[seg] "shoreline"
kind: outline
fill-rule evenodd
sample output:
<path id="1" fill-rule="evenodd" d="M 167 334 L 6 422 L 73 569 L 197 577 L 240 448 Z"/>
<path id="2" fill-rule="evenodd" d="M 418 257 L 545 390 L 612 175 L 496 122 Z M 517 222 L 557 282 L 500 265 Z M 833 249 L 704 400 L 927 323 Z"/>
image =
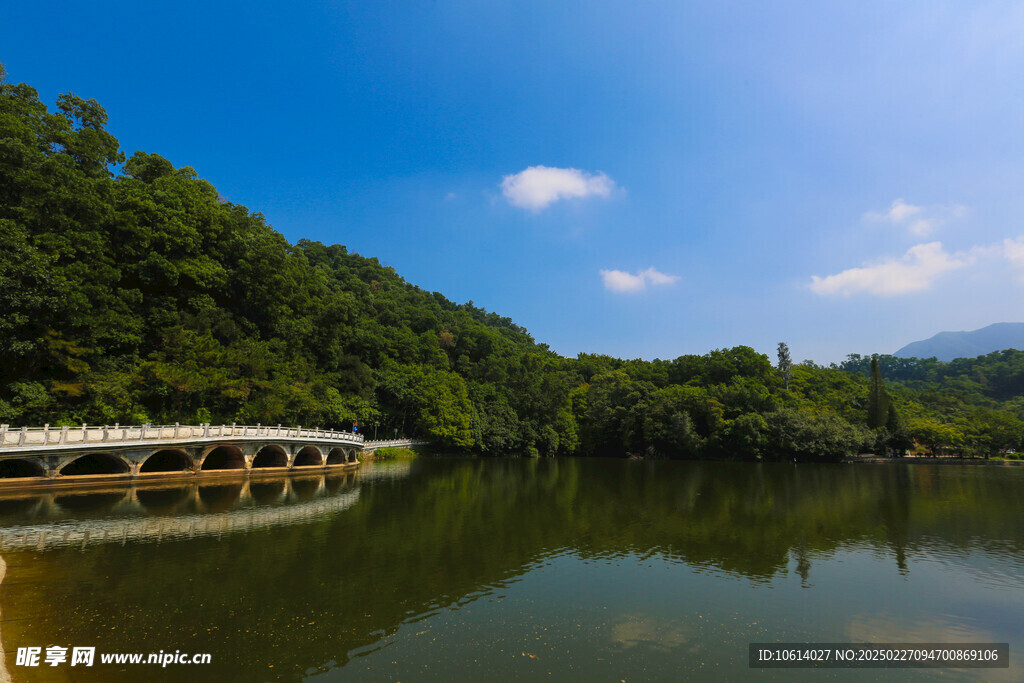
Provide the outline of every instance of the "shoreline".
<path id="1" fill-rule="evenodd" d="M 899 464 L 903 463 L 918 464 L 966 465 L 1011 466 L 1024 466 L 1024 460 L 1007 460 L 976 458 L 967 458 L 955 456 L 911 456 L 895 457 L 871 455 L 867 456 L 855 456 L 844 458 L 842 463 L 886 463 Z"/>

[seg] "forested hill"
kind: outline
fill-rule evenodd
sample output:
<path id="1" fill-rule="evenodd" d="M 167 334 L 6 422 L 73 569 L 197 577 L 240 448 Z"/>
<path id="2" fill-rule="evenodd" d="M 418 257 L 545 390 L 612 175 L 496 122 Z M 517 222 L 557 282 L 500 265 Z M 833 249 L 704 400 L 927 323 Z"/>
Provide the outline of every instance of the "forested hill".
<path id="1" fill-rule="evenodd" d="M 904 358 L 888 355 L 874 356 L 883 376 L 893 384 L 912 390 L 922 396 L 938 393 L 976 405 L 1000 406 L 1024 415 L 1024 350 L 1006 349 L 971 358 L 958 358 L 949 362 L 942 362 L 934 358 Z M 851 354 L 839 367 L 848 372 L 869 376 L 872 358 Z"/>
<path id="2" fill-rule="evenodd" d="M 357 419 L 365 432 L 426 436 L 442 446 L 488 453 L 835 459 L 851 452 L 919 443 L 989 454 L 1018 444 L 1024 431 L 1018 415 L 993 402 L 945 404 L 924 400 L 916 389 L 887 394 L 880 379 L 806 364 L 775 369 L 766 356 L 744 346 L 666 361 L 624 361 L 604 356 L 559 357 L 508 319 L 412 286 L 375 259 L 349 253 L 345 247 L 302 240 L 292 246 L 258 214 L 226 201 L 190 167 L 177 168 L 157 154 L 138 152 L 127 158 L 106 128 L 106 113 L 97 102 L 63 94 L 51 113 L 28 85 L 0 84 L 0 422 L 12 425 L 231 422 L 350 428 Z"/>
<path id="3" fill-rule="evenodd" d="M 509 320 L 414 287 L 376 260 L 349 253 L 343 246 L 304 241 L 291 245 L 258 214 L 220 198 L 215 188 L 187 167 L 177 169 L 159 155 L 137 152 L 126 160 L 115 138 L 104 129 L 106 114 L 96 102 L 64 95 L 50 114 L 30 86 L 2 85 L 0 101 L 0 337 L 0 421 L 11 424 L 229 421 L 349 427 L 358 418 L 365 429 L 380 421 L 381 431 L 424 432 L 451 445 L 505 449 L 532 446 L 539 434 L 557 443 L 557 414 L 567 409 L 568 379 L 561 371 L 563 361 Z"/>

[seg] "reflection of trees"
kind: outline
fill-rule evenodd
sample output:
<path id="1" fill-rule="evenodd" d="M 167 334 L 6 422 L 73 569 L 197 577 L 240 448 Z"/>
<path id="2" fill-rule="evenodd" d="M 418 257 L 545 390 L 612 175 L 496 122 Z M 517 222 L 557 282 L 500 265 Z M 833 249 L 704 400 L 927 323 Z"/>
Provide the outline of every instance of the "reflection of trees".
<path id="1" fill-rule="evenodd" d="M 910 514 L 910 488 L 911 484 L 910 477 L 911 473 L 906 467 L 894 467 L 891 474 L 895 484 L 889 490 L 889 495 L 879 500 L 879 514 L 884 522 L 886 535 L 894 553 L 897 565 L 901 573 L 907 573 L 906 552 L 908 541 Z"/>
<path id="2" fill-rule="evenodd" d="M 364 480 L 358 504 L 334 516 L 308 524 L 140 546 L 107 545 L 39 554 L 7 554 L 18 591 L 1 586 L 0 602 L 12 620 L 4 635 L 20 642 L 84 642 L 113 651 L 148 651 L 159 647 L 216 653 L 210 676 L 261 679 L 274 663 L 274 675 L 300 678 L 310 664 L 346 663 L 349 652 L 371 644 L 407 619 L 516 576 L 542 554 L 568 548 L 590 558 L 656 552 L 669 559 L 763 581 L 785 571 L 792 559 L 805 583 L 813 579 L 815 559 L 852 543 L 892 548 L 900 570 L 916 550 L 943 542 L 953 551 L 982 548 L 988 539 L 1002 539 L 1003 553 L 1024 551 L 1023 502 L 1019 494 L 1024 472 L 913 466 L 800 465 L 561 459 L 557 460 L 418 460 L 408 478 Z"/>

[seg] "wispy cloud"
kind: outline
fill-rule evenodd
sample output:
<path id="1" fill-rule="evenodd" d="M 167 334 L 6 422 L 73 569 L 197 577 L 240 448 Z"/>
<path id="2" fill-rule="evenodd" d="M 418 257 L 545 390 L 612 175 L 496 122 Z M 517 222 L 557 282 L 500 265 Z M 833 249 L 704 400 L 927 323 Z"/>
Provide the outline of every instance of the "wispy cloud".
<path id="1" fill-rule="evenodd" d="M 635 293 L 645 290 L 649 284 L 656 286 L 668 286 L 679 280 L 679 276 L 665 274 L 651 267 L 635 274 L 618 270 L 601 270 L 600 272 L 605 288 L 611 291 L 625 293 Z"/>
<path id="2" fill-rule="evenodd" d="M 911 248 L 899 259 L 890 258 L 858 268 L 852 268 L 826 277 L 812 276 L 809 287 L 815 294 L 848 296 L 859 293 L 889 296 L 927 290 L 944 273 L 970 266 L 992 268 L 1001 261 L 1009 265 L 1020 282 L 1024 284 L 1024 235 L 987 245 L 974 246 L 964 251 L 947 253 L 940 242 L 919 244 Z"/>
<path id="3" fill-rule="evenodd" d="M 883 222 L 898 226 L 904 226 L 914 236 L 923 237 L 929 234 L 937 227 L 951 220 L 962 217 L 966 214 L 966 207 L 957 204 L 944 205 L 919 206 L 906 203 L 903 199 L 899 198 L 894 201 L 886 212 L 868 212 L 864 215 L 865 219 L 874 222 Z"/>
<path id="4" fill-rule="evenodd" d="M 866 293 L 883 296 L 890 296 L 927 290 L 939 276 L 946 272 L 964 267 L 971 262 L 972 256 L 965 254 L 950 254 L 944 251 L 941 242 L 932 242 L 913 246 L 900 259 L 889 259 L 873 265 L 849 269 L 827 277 L 812 276 L 810 288 L 814 293 L 821 295 L 838 295 L 847 296 L 858 293 Z"/>
<path id="5" fill-rule="evenodd" d="M 516 174 L 505 176 L 501 184 L 503 195 L 515 206 L 535 211 L 540 211 L 558 200 L 572 198 L 581 198 L 593 196 L 608 197 L 615 186 L 615 182 L 603 173 L 592 174 L 573 168 L 558 168 L 539 165 L 530 167 Z"/>
<path id="6" fill-rule="evenodd" d="M 1015 239 L 1007 238 L 1002 243 L 1002 255 L 1014 266 L 1020 268 L 1024 268 L 1024 237 L 1019 237 Z"/>
<path id="7" fill-rule="evenodd" d="M 1019 237 L 1015 239 L 1007 238 L 998 246 L 998 254 L 1007 260 L 1016 271 L 1015 276 L 1018 282 L 1024 283 L 1024 237 Z"/>

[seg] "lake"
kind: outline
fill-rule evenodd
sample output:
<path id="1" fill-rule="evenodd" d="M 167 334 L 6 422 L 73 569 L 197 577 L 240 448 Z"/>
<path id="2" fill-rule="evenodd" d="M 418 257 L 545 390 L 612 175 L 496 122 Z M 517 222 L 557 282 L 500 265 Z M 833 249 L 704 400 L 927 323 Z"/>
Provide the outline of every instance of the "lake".
<path id="1" fill-rule="evenodd" d="M 0 631 L 8 673 L 16 680 L 338 680 L 353 681 L 694 680 L 1024 680 L 1024 468 L 909 464 L 767 464 L 623 460 L 422 458 L 414 460 L 365 462 L 358 473 L 68 491 L 0 496 L 1 556 L 7 568 L 0 587 Z M 747 668 L 750 642 L 1009 642 L 1011 669 L 811 670 Z M 95 666 L 17 666 L 17 647 L 96 647 Z M 208 665 L 100 664 L 99 653 L 156 653 L 210 653 Z"/>

